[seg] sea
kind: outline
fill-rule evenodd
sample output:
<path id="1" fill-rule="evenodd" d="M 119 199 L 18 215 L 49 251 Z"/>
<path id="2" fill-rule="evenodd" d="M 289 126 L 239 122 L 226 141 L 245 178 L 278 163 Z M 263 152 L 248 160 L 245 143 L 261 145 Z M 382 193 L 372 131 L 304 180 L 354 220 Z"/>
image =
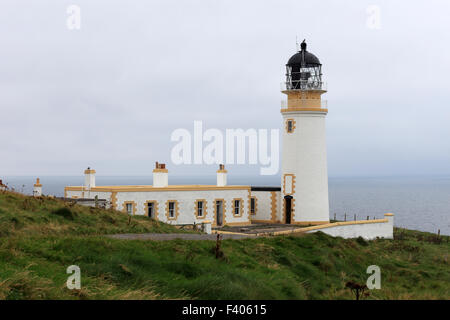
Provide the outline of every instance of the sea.
<path id="1" fill-rule="evenodd" d="M 450 176 L 414 176 L 409 177 L 329 177 L 329 194 L 330 218 L 353 220 L 356 216 L 356 220 L 371 218 L 382 218 L 384 213 L 395 213 L 395 226 L 411 229 L 436 233 L 440 230 L 441 234 L 450 235 Z M 43 186 L 43 193 L 48 195 L 63 196 L 65 186 L 78 186 L 83 184 L 83 176 L 44 176 L 39 178 Z M 96 176 L 96 186 L 107 185 L 151 185 L 153 179 L 149 176 Z M 238 177 L 228 177 L 228 185 L 280 186 L 280 176 L 240 176 Z M 32 194 L 32 187 L 35 181 L 35 177 L 21 176 L 2 176 L 3 182 L 17 191 L 27 194 Z M 170 176 L 169 184 L 215 184 L 215 176 Z"/>

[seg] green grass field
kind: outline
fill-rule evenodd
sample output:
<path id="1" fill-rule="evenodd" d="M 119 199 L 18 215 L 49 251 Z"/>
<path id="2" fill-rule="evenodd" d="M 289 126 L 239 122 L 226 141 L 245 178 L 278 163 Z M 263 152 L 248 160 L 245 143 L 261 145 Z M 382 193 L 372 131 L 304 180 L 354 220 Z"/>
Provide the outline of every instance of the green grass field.
<path id="1" fill-rule="evenodd" d="M 369 265 L 378 265 L 381 269 L 381 290 L 371 290 L 367 299 L 450 299 L 449 238 L 443 236 L 441 244 L 430 241 L 436 236 L 427 233 L 396 229 L 397 240 L 365 241 L 361 239 L 348 240 L 330 237 L 322 233 L 294 236 L 222 241 L 223 257 L 216 259 L 214 251 L 215 241 L 188 241 L 178 240 L 159 242 L 152 241 L 111 239 L 102 235 L 115 233 L 170 232 L 183 232 L 173 227 L 141 216 L 130 219 L 126 214 L 110 210 L 94 209 L 66 204 L 58 200 L 45 198 L 41 200 L 10 193 L 0 193 L 0 299 L 354 299 L 353 294 L 345 286 L 346 282 L 353 281 L 364 284 L 368 276 L 365 271 Z M 81 270 L 81 290 L 66 289 L 66 267 L 77 264 Z"/>

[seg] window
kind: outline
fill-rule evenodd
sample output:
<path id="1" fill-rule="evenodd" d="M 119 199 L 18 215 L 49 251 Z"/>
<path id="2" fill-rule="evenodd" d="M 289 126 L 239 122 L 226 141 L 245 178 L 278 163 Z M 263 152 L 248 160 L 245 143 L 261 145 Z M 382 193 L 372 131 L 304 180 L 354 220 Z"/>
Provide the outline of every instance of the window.
<path id="1" fill-rule="evenodd" d="M 197 216 L 199 217 L 203 217 L 203 201 L 198 201 L 197 204 Z"/>
<path id="2" fill-rule="evenodd" d="M 123 203 L 123 207 L 122 211 L 130 215 L 134 215 L 136 212 L 136 203 L 133 201 L 126 201 L 124 202 Z"/>
<path id="3" fill-rule="evenodd" d="M 250 201 L 251 209 L 250 207 L 251 213 L 253 216 L 256 212 L 256 199 L 255 197 L 251 197 Z"/>
<path id="4" fill-rule="evenodd" d="M 126 206 L 126 210 L 128 214 L 132 215 L 133 213 L 133 204 L 131 203 L 127 203 Z"/>
<path id="5" fill-rule="evenodd" d="M 295 193 L 295 175 L 293 174 L 285 174 L 283 177 L 283 193 L 286 195 L 291 195 Z"/>
<path id="6" fill-rule="evenodd" d="M 195 201 L 194 208 L 194 214 L 196 218 L 200 219 L 204 219 L 207 215 L 207 201 L 204 199 L 198 199 Z"/>
<path id="7" fill-rule="evenodd" d="M 293 133 L 295 128 L 295 120 L 293 119 L 287 119 L 286 124 L 286 132 L 289 133 Z"/>
<path id="8" fill-rule="evenodd" d="M 170 199 L 172 200 L 167 200 L 165 204 L 165 215 L 168 221 L 169 220 L 177 220 L 179 213 L 179 204 L 177 200 L 174 200 Z M 155 201 L 155 213 L 157 209 L 157 204 Z"/>
<path id="9" fill-rule="evenodd" d="M 232 210 L 233 216 L 237 217 L 241 217 L 243 215 L 244 211 L 243 204 L 244 206 L 244 200 L 241 198 L 234 198 L 232 201 Z"/>
<path id="10" fill-rule="evenodd" d="M 168 203 L 169 211 L 169 216 L 170 218 L 174 218 L 175 216 L 175 202 L 172 202 L 172 201 Z"/>
<path id="11" fill-rule="evenodd" d="M 240 200 L 234 200 L 234 215 L 240 215 Z"/>

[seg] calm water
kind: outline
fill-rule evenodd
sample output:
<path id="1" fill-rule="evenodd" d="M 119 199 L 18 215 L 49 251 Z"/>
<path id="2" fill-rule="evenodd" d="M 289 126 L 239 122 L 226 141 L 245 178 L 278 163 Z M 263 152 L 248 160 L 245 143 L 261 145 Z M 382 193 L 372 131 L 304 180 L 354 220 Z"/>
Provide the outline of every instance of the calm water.
<path id="1" fill-rule="evenodd" d="M 442 234 L 450 235 L 450 176 L 440 177 L 364 178 L 330 178 L 329 183 L 330 209 L 330 217 L 333 218 L 334 214 L 341 220 L 347 212 L 347 219 L 351 221 L 356 213 L 358 219 L 366 219 L 367 216 L 381 218 L 385 212 L 391 212 L 395 214 L 395 226 L 425 231 L 434 232 L 440 229 Z M 41 177 L 44 194 L 52 194 L 63 197 L 64 187 L 68 185 L 81 185 L 83 181 L 83 176 L 76 177 Z M 97 185 L 146 185 L 151 184 L 151 177 L 113 177 L 97 176 Z M 270 177 L 259 176 L 255 177 L 235 177 L 229 176 L 229 184 L 247 184 L 259 186 L 275 186 L 279 185 L 280 178 L 276 176 Z M 3 177 L 3 180 L 18 191 L 31 194 L 34 177 Z M 170 184 L 215 184 L 215 177 L 175 177 L 170 178 Z"/>

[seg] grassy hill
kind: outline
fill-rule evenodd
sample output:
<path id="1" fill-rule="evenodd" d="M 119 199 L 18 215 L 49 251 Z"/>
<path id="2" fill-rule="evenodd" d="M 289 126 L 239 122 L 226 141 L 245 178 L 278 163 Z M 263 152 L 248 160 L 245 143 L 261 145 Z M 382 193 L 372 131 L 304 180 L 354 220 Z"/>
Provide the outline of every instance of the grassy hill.
<path id="1" fill-rule="evenodd" d="M 44 197 L 40 198 L 35 198 L 15 193 L 5 192 L 7 193 L 0 193 L 0 236 L 2 239 L 6 237 L 31 236 L 41 236 L 98 235 L 120 233 L 133 233 L 154 232 L 158 233 L 181 232 L 181 231 L 172 226 L 140 216 L 133 217 L 129 222 L 129 216 L 121 212 L 87 207 L 66 202 L 53 198 Z"/>
<path id="2" fill-rule="evenodd" d="M 381 269 L 381 290 L 371 290 L 368 299 L 450 299 L 449 248 L 448 237 L 442 237 L 440 243 L 434 241 L 435 236 L 427 233 L 396 229 L 396 240 L 377 240 L 368 242 L 361 239 L 348 240 L 330 237 L 322 233 L 294 236 L 222 241 L 222 258 L 216 259 L 214 251 L 215 241 L 189 241 L 177 240 L 161 242 L 134 240 L 118 240 L 102 236 L 103 234 L 153 232 L 182 232 L 174 227 L 142 217 L 133 217 L 130 222 L 128 215 L 115 211 L 73 206 L 54 199 L 35 199 L 11 193 L 0 193 L 0 299 L 230 299 L 354 299 L 353 294 L 344 286 L 349 280 L 364 284 L 368 276 L 365 271 L 369 265 L 378 265 Z M 81 269 L 82 290 L 66 289 L 66 267 L 77 264 Z"/>

